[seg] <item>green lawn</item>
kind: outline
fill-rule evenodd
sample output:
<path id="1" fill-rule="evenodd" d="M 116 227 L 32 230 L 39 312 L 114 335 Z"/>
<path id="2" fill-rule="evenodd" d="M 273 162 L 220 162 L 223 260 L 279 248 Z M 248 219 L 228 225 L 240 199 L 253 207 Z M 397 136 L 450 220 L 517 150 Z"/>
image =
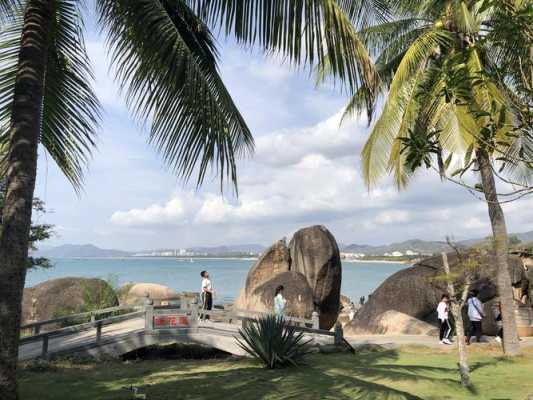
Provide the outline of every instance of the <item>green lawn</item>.
<path id="1" fill-rule="evenodd" d="M 423 348 L 407 348 L 400 351 L 386 351 L 364 352 L 355 356 L 350 354 L 312 355 L 307 358 L 308 366 L 274 371 L 264 370 L 252 361 L 227 359 L 223 360 L 173 361 L 110 362 L 95 364 L 75 364 L 64 362 L 58 362 L 42 371 L 22 366 L 20 374 L 21 398 L 25 400 L 79 400 L 130 399 L 132 395 L 121 387 L 129 385 L 142 386 L 141 393 L 147 393 L 148 400 L 207 399 L 280 399 L 395 399 L 484 399 L 509 399 L 526 400 L 528 394 L 533 394 L 533 352 L 529 351 L 525 356 L 515 360 L 507 360 L 499 357 L 499 351 L 477 350 L 473 347 L 473 352 L 470 356 L 474 386 L 472 392 L 460 387 L 455 367 L 455 353 Z"/>

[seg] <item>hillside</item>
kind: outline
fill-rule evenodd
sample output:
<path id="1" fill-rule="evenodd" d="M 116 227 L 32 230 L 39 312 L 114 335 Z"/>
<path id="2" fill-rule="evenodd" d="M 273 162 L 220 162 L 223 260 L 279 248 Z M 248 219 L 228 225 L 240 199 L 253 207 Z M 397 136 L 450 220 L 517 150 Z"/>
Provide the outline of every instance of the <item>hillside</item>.
<path id="1" fill-rule="evenodd" d="M 102 249 L 91 244 L 78 245 L 68 244 L 60 246 L 36 251 L 31 255 L 36 257 L 57 258 L 75 258 L 79 257 L 84 258 L 113 257 L 126 257 L 131 255 L 131 253 L 125 251 L 110 249 Z"/>
<path id="2" fill-rule="evenodd" d="M 436 241 L 427 241 L 416 239 L 385 245 L 372 246 L 370 245 L 362 245 L 354 244 L 348 245 L 342 248 L 342 252 L 357 253 L 362 253 L 368 255 L 382 255 L 386 253 L 390 253 L 397 251 L 404 253 L 409 250 L 421 254 L 431 254 L 449 249 L 448 245 L 444 242 Z"/>

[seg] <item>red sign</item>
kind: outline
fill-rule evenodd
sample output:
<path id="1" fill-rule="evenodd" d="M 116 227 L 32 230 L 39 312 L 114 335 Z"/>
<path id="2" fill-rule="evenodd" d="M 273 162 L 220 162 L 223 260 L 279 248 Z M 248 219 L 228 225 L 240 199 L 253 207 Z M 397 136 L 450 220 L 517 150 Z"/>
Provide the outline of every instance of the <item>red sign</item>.
<path id="1" fill-rule="evenodd" d="M 154 328 L 169 328 L 188 327 L 189 325 L 188 317 L 185 315 L 158 315 L 154 317 Z"/>

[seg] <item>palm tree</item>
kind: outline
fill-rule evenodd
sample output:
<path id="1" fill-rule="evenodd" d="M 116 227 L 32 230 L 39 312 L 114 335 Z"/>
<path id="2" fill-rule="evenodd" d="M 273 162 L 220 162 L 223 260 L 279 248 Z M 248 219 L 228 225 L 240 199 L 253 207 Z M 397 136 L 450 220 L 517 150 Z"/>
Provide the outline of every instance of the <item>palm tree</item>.
<path id="1" fill-rule="evenodd" d="M 530 37 L 531 21 L 531 2 L 516 0 L 451 0 L 445 1 L 426 0 L 418 2 L 406 1 L 395 9 L 396 19 L 369 27 L 360 32 L 376 61 L 376 67 L 383 83 L 380 94 L 369 99 L 368 92 L 363 86 L 356 92 L 345 111 L 348 116 L 365 108 L 373 111 L 377 103 L 384 102 L 362 152 L 363 174 L 367 184 L 372 185 L 385 175 L 391 173 L 399 190 L 405 188 L 416 169 L 423 165 L 437 170 L 442 176 L 462 184 L 462 176 L 469 169 L 479 170 L 480 184 L 468 188 L 483 193 L 487 204 L 494 237 L 494 250 L 499 267 L 497 280 L 502 302 L 503 323 L 505 332 L 504 349 L 506 355 L 516 355 L 520 352 L 517 334 L 508 259 L 507 229 L 495 182 L 495 176 L 522 187 L 510 194 L 518 197 L 531 191 L 532 165 L 531 131 L 524 128 L 523 116 L 516 107 L 517 83 L 510 74 L 505 75 L 498 65 L 511 65 L 516 54 L 531 55 L 531 42 L 515 43 L 516 37 L 507 36 L 508 44 L 496 30 L 496 20 L 505 12 L 513 18 L 520 14 L 527 21 L 518 26 L 522 35 Z M 462 166 L 450 176 L 445 173 L 457 162 Z M 501 49 L 516 49 L 512 53 Z"/>
<path id="2" fill-rule="evenodd" d="M 281 53 L 296 65 L 308 65 L 329 60 L 334 74 L 353 87 L 362 84 L 373 88 L 378 77 L 351 22 L 364 17 L 345 2 L 332 0 L 239 1 L 179 0 L 96 0 L 98 21 L 106 36 L 117 80 L 131 110 L 139 122 L 149 124 L 149 140 L 162 155 L 166 163 L 181 177 L 188 180 L 195 174 L 197 185 L 201 184 L 210 168 L 215 168 L 221 186 L 228 179 L 237 190 L 236 158 L 251 153 L 253 146 L 252 136 L 218 74 L 216 43 L 206 23 L 224 27 L 227 34 L 235 34 L 241 44 L 259 46 L 264 51 Z M 4 161 L 6 185 L 0 239 L 0 398 L 7 400 L 17 399 L 16 368 L 22 296 L 26 272 L 27 246 L 31 222 L 31 208 L 36 176 L 38 143 L 42 144 L 77 190 L 81 187 L 85 163 L 90 159 L 100 118 L 100 105 L 93 92 L 91 67 L 84 45 L 78 0 L 0 0 L 0 145 L 7 145 L 8 155 Z"/>

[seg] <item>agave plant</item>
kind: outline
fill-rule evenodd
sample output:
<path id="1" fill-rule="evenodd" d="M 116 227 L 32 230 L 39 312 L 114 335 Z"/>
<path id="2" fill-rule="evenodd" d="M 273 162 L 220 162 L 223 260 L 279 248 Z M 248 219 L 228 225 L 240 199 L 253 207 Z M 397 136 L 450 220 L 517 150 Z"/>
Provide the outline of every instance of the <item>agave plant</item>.
<path id="1" fill-rule="evenodd" d="M 255 320 L 239 330 L 240 338 L 237 338 L 238 343 L 241 348 L 253 357 L 261 361 L 265 367 L 270 369 L 281 368 L 290 365 L 296 366 L 301 359 L 309 352 L 309 341 L 304 341 L 304 337 L 303 332 L 297 332 L 295 326 L 290 325 L 280 316 L 269 315 Z"/>

